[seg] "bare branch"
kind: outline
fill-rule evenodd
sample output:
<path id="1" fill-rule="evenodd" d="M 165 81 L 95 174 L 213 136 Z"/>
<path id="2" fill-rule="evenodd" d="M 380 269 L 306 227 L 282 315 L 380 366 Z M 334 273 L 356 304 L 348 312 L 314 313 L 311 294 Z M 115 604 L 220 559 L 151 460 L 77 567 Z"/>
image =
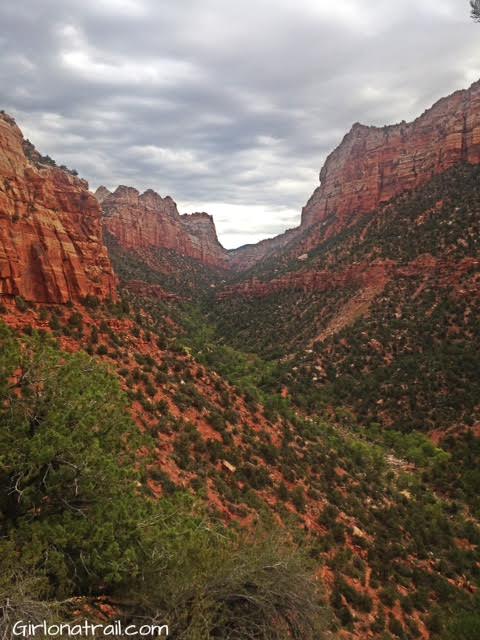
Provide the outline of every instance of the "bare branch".
<path id="1" fill-rule="evenodd" d="M 480 0 L 470 0 L 471 10 L 471 15 L 474 21 L 479 22 L 480 22 Z"/>

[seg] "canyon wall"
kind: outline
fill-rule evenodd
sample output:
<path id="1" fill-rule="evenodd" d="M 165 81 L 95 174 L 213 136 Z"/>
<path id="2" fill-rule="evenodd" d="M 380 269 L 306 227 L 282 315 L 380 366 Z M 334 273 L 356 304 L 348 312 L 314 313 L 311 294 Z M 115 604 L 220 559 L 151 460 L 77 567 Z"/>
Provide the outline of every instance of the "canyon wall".
<path id="1" fill-rule="evenodd" d="M 87 183 L 77 178 L 74 173 L 56 166 L 50 158 L 41 156 L 23 137 L 13 118 L 0 111 L 0 298 L 19 296 L 31 302 L 60 303 L 79 300 L 90 294 L 103 299 L 116 296 L 116 282 L 105 245 L 102 240 L 101 214 L 97 201 L 89 192 Z"/>
<path id="2" fill-rule="evenodd" d="M 381 204 L 406 191 L 425 184 L 434 176 L 461 162 L 480 164 L 480 80 L 466 90 L 458 91 L 438 102 L 413 122 L 382 127 L 366 126 L 356 123 L 340 144 L 328 157 L 320 173 L 320 184 L 302 210 L 301 225 L 274 238 L 230 251 L 230 263 L 235 270 L 245 270 L 281 251 L 298 253 L 309 251 L 322 242 L 340 232 L 360 215 L 374 211 Z"/>
<path id="3" fill-rule="evenodd" d="M 229 251 L 228 260 L 229 258 L 229 266 L 235 271 L 244 271 L 252 267 L 256 264 L 271 257 L 289 245 L 294 240 L 298 238 L 302 233 L 301 227 L 288 230 L 277 236 L 263 240 L 255 244 L 244 245 L 238 248 Z"/>
<path id="4" fill-rule="evenodd" d="M 336 230 L 343 227 L 349 220 L 357 215 L 372 211 L 380 204 L 407 190 L 423 185 L 435 175 L 443 172 L 461 162 L 476 164 L 480 163 L 480 82 L 476 82 L 467 90 L 458 91 L 442 99 L 413 122 L 383 127 L 374 127 L 355 124 L 339 146 L 329 155 L 320 173 L 320 184 L 302 211 L 302 226 L 307 227 L 334 217 Z"/>
<path id="5" fill-rule="evenodd" d="M 302 211 L 302 225 L 274 238 L 226 252 L 219 242 L 212 217 L 205 213 L 180 215 L 174 201 L 149 190 L 141 194 L 134 188 L 119 186 L 113 194 L 102 186 L 96 193 L 97 202 L 88 191 L 86 183 L 35 151 L 9 116 L 0 113 L 0 295 L 19 295 L 28 300 L 46 302 L 62 302 L 90 295 L 105 297 L 115 294 L 115 280 L 103 242 L 98 201 L 103 209 L 103 225 L 126 250 L 166 248 L 195 259 L 210 267 L 243 271 L 279 253 L 304 253 L 345 228 L 359 215 L 370 212 L 402 192 L 422 185 L 434 176 L 461 162 L 480 163 L 480 81 L 466 89 L 441 100 L 413 122 L 378 128 L 356 124 L 327 159 L 320 173 L 320 184 Z"/>
<path id="6" fill-rule="evenodd" d="M 228 254 L 218 241 L 213 218 L 205 213 L 179 214 L 176 203 L 168 196 L 163 198 L 151 189 L 141 193 L 132 187 L 120 186 L 111 194 L 104 187 L 100 187 L 95 194 L 102 206 L 104 214 L 103 220 L 104 226 L 124 249 L 134 251 L 159 248 L 172 249 L 183 255 L 200 261 L 208 266 L 222 268 L 227 266 Z"/>

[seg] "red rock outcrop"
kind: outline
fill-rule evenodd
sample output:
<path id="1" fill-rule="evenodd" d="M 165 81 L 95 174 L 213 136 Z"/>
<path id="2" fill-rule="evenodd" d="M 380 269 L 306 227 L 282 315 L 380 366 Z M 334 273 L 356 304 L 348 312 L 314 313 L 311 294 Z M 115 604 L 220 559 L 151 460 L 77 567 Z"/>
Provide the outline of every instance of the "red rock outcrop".
<path id="1" fill-rule="evenodd" d="M 281 251 L 289 252 L 289 245 L 295 244 L 295 253 L 309 251 L 326 239 L 340 232 L 359 215 L 372 212 L 381 204 L 406 191 L 425 184 L 434 176 L 461 162 L 480 164 L 480 80 L 466 90 L 458 91 L 438 102 L 412 123 L 403 122 L 397 125 L 378 127 L 355 124 L 340 144 L 328 157 L 320 173 L 320 184 L 302 210 L 301 225 L 274 238 L 233 250 L 229 253 L 230 265 L 236 270 L 245 270 Z"/>
<path id="2" fill-rule="evenodd" d="M 125 288 L 136 295 L 161 300 L 167 300 L 180 301 L 186 299 L 166 290 L 164 288 L 157 284 L 148 283 L 140 280 L 131 280 L 125 283 Z"/>
<path id="3" fill-rule="evenodd" d="M 287 290 L 295 290 L 303 292 L 323 292 L 338 288 L 344 288 L 352 286 L 365 286 L 376 279 L 388 279 L 395 265 L 394 261 L 385 261 L 376 263 L 354 265 L 343 271 L 334 272 L 329 270 L 292 272 L 280 277 L 264 282 L 256 278 L 251 279 L 232 286 L 226 287 L 216 295 L 219 300 L 240 296 L 251 298 L 263 297 Z"/>
<path id="4" fill-rule="evenodd" d="M 163 198 L 151 189 L 141 194 L 135 188 L 120 186 L 111 194 L 104 188 L 100 188 L 100 198 L 104 214 L 103 222 L 105 227 L 123 248 L 136 251 L 153 248 L 172 249 L 185 256 L 196 259 L 211 267 L 227 267 L 227 252 L 218 241 L 213 218 L 205 213 L 179 214 L 176 203 L 168 196 Z"/>
<path id="5" fill-rule="evenodd" d="M 322 292 L 351 287 L 356 288 L 366 288 L 378 283 L 386 283 L 395 278 L 428 278 L 435 274 L 440 286 L 453 285 L 461 295 L 462 287 L 462 280 L 466 274 L 479 269 L 480 261 L 471 257 L 456 261 L 447 258 L 441 259 L 425 254 L 406 264 L 399 265 L 392 260 L 356 263 L 341 271 L 323 270 L 315 271 L 309 270 L 292 272 L 265 282 L 253 278 L 232 286 L 227 286 L 217 294 L 217 298 L 221 300 L 241 296 L 247 298 L 262 298 L 282 291 L 293 290 L 304 292 Z"/>
<path id="6" fill-rule="evenodd" d="M 95 191 L 94 195 L 97 200 L 101 205 L 105 199 L 106 198 L 111 195 L 111 193 L 106 187 L 102 186 L 101 186 Z"/>
<path id="7" fill-rule="evenodd" d="M 346 221 L 359 214 L 373 211 L 380 204 L 407 190 L 420 186 L 436 175 L 461 162 L 480 164 L 480 81 L 475 83 L 467 90 L 458 91 L 438 102 L 412 123 L 403 122 L 397 125 L 378 127 L 355 124 L 339 146 L 329 155 L 320 173 L 320 184 L 302 211 L 302 226 L 307 226 L 335 217 L 335 230 L 343 227 Z"/>
<path id="8" fill-rule="evenodd" d="M 188 235 L 194 249 L 193 255 L 190 257 L 195 257 L 205 264 L 222 267 L 227 267 L 228 256 L 227 252 L 218 241 L 215 224 L 213 218 L 210 214 L 203 212 L 197 212 L 190 214 L 184 214 L 180 216 L 182 224 Z"/>
<path id="9" fill-rule="evenodd" d="M 43 158 L 23 136 L 13 119 L 4 113 L 0 113 L 0 296 L 20 296 L 31 302 L 62 303 L 78 300 L 88 295 L 104 298 L 116 296 L 116 283 L 106 248 L 102 241 L 101 214 L 97 201 L 89 192 L 87 183 L 66 170 L 56 167 L 49 157 Z"/>

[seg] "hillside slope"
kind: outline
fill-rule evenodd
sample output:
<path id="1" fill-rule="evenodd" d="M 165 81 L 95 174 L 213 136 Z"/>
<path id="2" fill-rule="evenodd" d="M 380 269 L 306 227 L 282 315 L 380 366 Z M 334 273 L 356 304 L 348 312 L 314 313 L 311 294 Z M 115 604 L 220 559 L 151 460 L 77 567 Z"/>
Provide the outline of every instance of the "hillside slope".
<path id="1" fill-rule="evenodd" d="M 329 638 L 391 640 L 438 639 L 450 620 L 476 614 L 480 571 L 479 441 L 475 434 L 478 417 L 479 255 L 480 168 L 463 162 L 334 229 L 318 220 L 277 240 L 283 249 L 271 251 L 272 243 L 260 244 L 261 262 L 255 249 L 242 249 L 249 257 L 229 271 L 205 216 L 180 217 L 172 200 L 122 187 L 112 195 L 102 189 L 97 195 L 104 212 L 105 236 L 88 237 L 89 246 L 103 260 L 108 244 L 111 285 L 108 290 L 66 288 L 64 298 L 35 295 L 26 300 L 5 289 L 0 314 L 23 345 L 53 337 L 64 354 L 82 352 L 105 365 L 120 386 L 129 410 L 143 441 L 136 454 L 135 491 L 160 506 L 181 493 L 193 494 L 209 511 L 212 522 L 225 524 L 227 538 L 260 522 L 264 531 L 282 532 L 309 557 L 325 595 L 323 615 Z M 50 433 L 46 449 L 37 454 L 32 440 L 44 428 L 44 413 L 27 413 L 22 435 L 41 462 L 46 453 L 63 462 L 53 445 L 63 446 L 55 427 Z M 16 558 L 26 549 L 10 498 L 0 512 L 9 525 L 8 557 Z M 6 229 L 15 246 L 30 247 L 31 228 L 2 217 L 0 229 Z M 63 169 L 39 169 L 57 175 L 55 201 L 65 202 L 76 179 Z M 51 210 L 44 214 L 45 225 L 80 220 L 79 235 L 88 229 L 89 216 Z M 22 527 L 39 527 L 49 516 L 50 500 L 42 500 L 24 516 Z M 75 596 L 119 596 L 114 587 L 104 594 L 102 575 Z M 34 577 L 50 580 L 32 545 Z M 56 245 L 43 245 L 42 263 L 56 264 Z M 0 481 L 11 487 L 19 478 L 0 469 Z M 82 514 L 67 512 L 67 517 L 82 522 Z M 99 208 L 95 205 L 95 229 L 99 229 Z M 242 583 L 251 601 L 251 582 Z M 80 353 L 83 376 L 89 367 Z M 83 543 L 80 536 L 75 542 L 75 555 Z M 30 385 L 28 371 L 19 384 Z M 220 626 L 212 637 L 226 636 Z M 213 241 L 212 252 L 201 253 Z M 187 540 L 197 539 L 189 528 Z"/>
<path id="2" fill-rule="evenodd" d="M 479 411 L 478 364 L 474 355 L 479 348 L 480 258 L 480 196 L 478 167 L 462 165 L 438 176 L 422 188 L 399 197 L 375 212 L 363 216 L 348 230 L 323 242 L 302 261 L 280 256 L 247 280 L 224 288 L 217 296 L 215 319 L 220 333 L 231 343 L 270 358 L 291 358 L 290 386 L 298 391 L 299 380 L 311 403 L 327 398 L 356 409 L 361 417 L 401 429 L 444 429 L 455 424 L 473 424 L 480 419 Z"/>

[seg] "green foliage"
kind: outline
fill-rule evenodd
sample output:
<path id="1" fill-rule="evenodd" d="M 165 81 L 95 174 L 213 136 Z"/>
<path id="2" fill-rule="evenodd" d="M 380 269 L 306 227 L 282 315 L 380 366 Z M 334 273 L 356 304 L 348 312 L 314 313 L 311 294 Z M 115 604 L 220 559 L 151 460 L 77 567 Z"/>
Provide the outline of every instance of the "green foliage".
<path id="1" fill-rule="evenodd" d="M 128 414 L 124 398 L 115 379 L 104 369 L 82 354 L 69 355 L 61 352 L 48 340 L 37 335 L 19 344 L 5 326 L 0 326 L 0 423 L 0 522 L 3 533 L 1 545 L 15 545 L 19 566 L 48 578 L 49 588 L 52 594 L 88 593 L 106 582 L 114 584 L 137 572 L 139 565 L 136 531 L 140 517 L 134 490 L 135 473 L 133 462 L 137 432 Z"/>
<path id="2" fill-rule="evenodd" d="M 328 612 L 322 608 L 318 587 L 312 579 L 311 569 L 300 554 L 282 537 L 269 531 L 258 531 L 231 538 L 219 529 L 213 531 L 204 523 L 184 528 L 183 533 L 170 528 L 171 534 L 163 536 L 160 557 L 147 566 L 149 570 L 138 587 L 146 615 L 152 615 L 165 610 L 175 638 L 187 640 L 206 640 L 216 638 L 274 640 L 288 638 L 300 640 L 322 640 L 328 620 Z M 160 563 L 169 578 L 167 583 L 158 580 L 157 567 Z"/>
<path id="3" fill-rule="evenodd" d="M 457 616 L 447 624 L 447 628 L 441 636 L 442 640 L 471 640 L 475 638 L 480 638 L 480 613 L 470 613 L 466 612 Z"/>
<path id="4" fill-rule="evenodd" d="M 270 640 L 322 638 L 328 617 L 322 606 L 321 594 L 310 563 L 288 539 L 265 529 L 239 535 L 207 517 L 202 506 L 180 492 L 156 502 L 148 497 L 136 451 L 150 442 L 139 434 L 128 413 L 127 403 L 117 381 L 107 369 L 82 353 L 68 354 L 60 351 L 52 340 L 34 333 L 20 342 L 4 325 L 0 325 L 0 606 L 0 633 L 7 638 L 12 621 L 25 617 L 32 621 L 68 619 L 58 600 L 74 595 L 113 596 L 128 604 L 122 613 L 131 621 L 159 620 L 167 622 L 178 639 L 251 638 Z M 192 445 L 198 444 L 198 432 L 186 422 L 177 446 L 177 455 L 188 457 Z M 152 477 L 161 483 L 166 494 L 171 492 L 171 480 L 158 468 Z"/>
<path id="5" fill-rule="evenodd" d="M 29 306 L 28 304 L 23 297 L 19 296 L 15 296 L 15 302 L 17 309 L 21 312 L 25 312 L 28 310 Z"/>

